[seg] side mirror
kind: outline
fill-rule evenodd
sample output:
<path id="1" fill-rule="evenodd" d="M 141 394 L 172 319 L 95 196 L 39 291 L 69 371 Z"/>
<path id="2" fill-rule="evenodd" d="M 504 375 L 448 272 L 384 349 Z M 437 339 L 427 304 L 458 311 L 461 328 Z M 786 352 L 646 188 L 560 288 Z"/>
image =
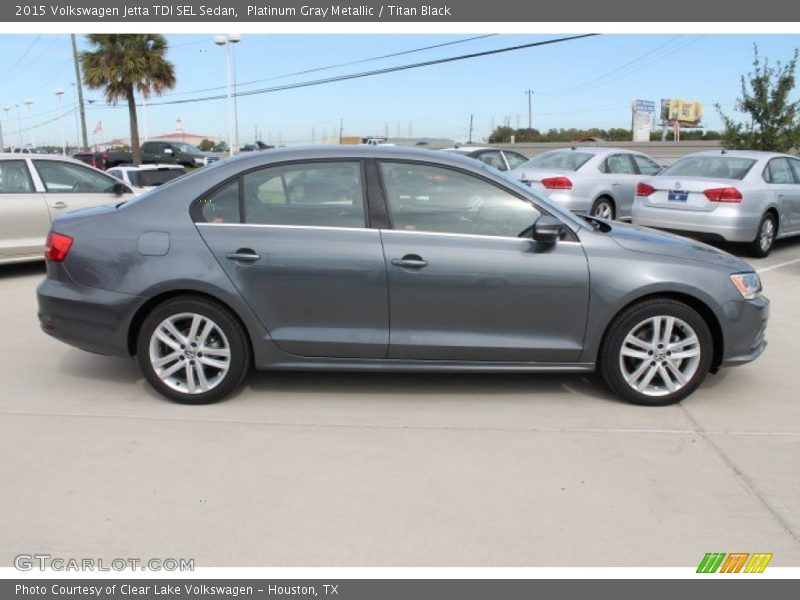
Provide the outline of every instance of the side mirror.
<path id="1" fill-rule="evenodd" d="M 565 226 L 559 220 L 551 216 L 543 215 L 534 223 L 532 236 L 535 241 L 545 244 L 555 244 L 558 240 Z"/>
<path id="2" fill-rule="evenodd" d="M 112 191 L 115 195 L 120 196 L 127 193 L 133 193 L 124 183 L 118 182 L 113 185 Z"/>

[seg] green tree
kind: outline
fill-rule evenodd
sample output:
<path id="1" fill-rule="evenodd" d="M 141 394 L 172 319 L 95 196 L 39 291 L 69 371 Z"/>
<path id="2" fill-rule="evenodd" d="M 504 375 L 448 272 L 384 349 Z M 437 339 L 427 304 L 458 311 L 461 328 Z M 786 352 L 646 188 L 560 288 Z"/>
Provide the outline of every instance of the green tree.
<path id="1" fill-rule="evenodd" d="M 800 143 L 800 101 L 790 102 L 790 96 L 795 86 L 795 73 L 800 55 L 796 49 L 791 59 L 785 64 L 778 62 L 773 66 L 759 55 L 758 47 L 754 46 L 753 71 L 741 77 L 741 98 L 737 99 L 735 106 L 736 111 L 745 115 L 745 121 L 741 122 L 725 114 L 718 103 L 716 107 L 723 121 L 724 127 L 722 138 L 723 146 L 733 149 L 747 149 L 785 152 L 797 148 Z"/>
<path id="2" fill-rule="evenodd" d="M 160 95 L 166 90 L 174 88 L 176 82 L 174 66 L 166 57 L 168 45 L 165 37 L 158 34 L 89 34 L 87 39 L 93 50 L 82 52 L 80 58 L 83 74 L 83 82 L 91 89 L 103 89 L 108 104 L 116 104 L 121 100 L 127 100 L 130 124 L 132 156 L 134 164 L 141 164 L 141 157 L 135 95 L 137 91 L 147 99 L 152 93 Z"/>
<path id="3" fill-rule="evenodd" d="M 197 145 L 198 149 L 204 152 L 208 152 L 212 151 L 215 145 L 214 142 L 208 139 L 204 139 Z"/>

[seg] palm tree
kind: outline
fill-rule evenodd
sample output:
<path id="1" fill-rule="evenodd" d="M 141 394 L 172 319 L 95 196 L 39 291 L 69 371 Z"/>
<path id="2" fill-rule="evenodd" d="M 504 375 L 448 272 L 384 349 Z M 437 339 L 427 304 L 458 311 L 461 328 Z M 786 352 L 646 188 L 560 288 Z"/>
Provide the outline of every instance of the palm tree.
<path id="1" fill-rule="evenodd" d="M 83 82 L 91 89 L 103 89 L 107 102 L 115 105 L 121 100 L 126 100 L 128 104 L 130 124 L 132 156 L 134 164 L 139 165 L 141 161 L 135 94 L 136 90 L 146 98 L 152 93 L 160 95 L 166 90 L 174 88 L 176 82 L 174 65 L 165 58 L 168 45 L 165 37 L 158 34 L 89 34 L 86 39 L 94 49 L 82 52 L 80 58 L 83 71 Z"/>

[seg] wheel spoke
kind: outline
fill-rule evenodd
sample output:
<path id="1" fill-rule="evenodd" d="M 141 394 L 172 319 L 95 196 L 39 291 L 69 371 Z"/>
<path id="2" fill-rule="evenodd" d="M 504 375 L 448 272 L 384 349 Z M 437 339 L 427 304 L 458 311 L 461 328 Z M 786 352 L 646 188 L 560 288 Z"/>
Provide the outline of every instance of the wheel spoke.
<path id="1" fill-rule="evenodd" d="M 162 327 L 177 341 L 181 344 L 187 344 L 187 339 L 175 326 L 170 320 L 167 320 L 162 323 Z"/>
<path id="2" fill-rule="evenodd" d="M 202 392 L 208 391 L 209 387 L 210 387 L 203 368 L 200 364 L 195 364 L 194 367 L 197 376 L 198 382 L 199 391 Z"/>
<path id="3" fill-rule="evenodd" d="M 197 339 L 198 346 L 204 346 L 206 342 L 208 337 L 215 327 L 214 323 L 207 319 L 204 326 Z"/>
<path id="4" fill-rule="evenodd" d="M 624 356 L 637 359 L 646 360 L 651 359 L 647 352 L 639 350 L 623 347 L 620 353 Z"/>
<path id="5" fill-rule="evenodd" d="M 198 352 L 203 354 L 204 356 L 207 355 L 226 358 L 230 357 L 230 350 L 223 348 L 215 348 L 203 347 L 198 350 Z"/>
<path id="6" fill-rule="evenodd" d="M 176 363 L 169 367 L 161 371 L 157 372 L 160 378 L 163 380 L 167 379 L 179 370 L 180 370 L 185 363 L 182 361 L 177 361 Z"/>
<path id="7" fill-rule="evenodd" d="M 670 393 L 676 390 L 680 387 L 676 383 L 672 378 L 665 366 L 660 364 L 657 368 L 658 368 L 658 372 L 663 382 L 667 388 Z"/>
<path id="8" fill-rule="evenodd" d="M 630 334 L 624 339 L 624 344 L 630 346 L 635 346 L 641 349 L 646 351 L 651 350 L 652 346 L 647 342 L 643 340 L 632 334 Z"/>
<path id="9" fill-rule="evenodd" d="M 194 341 L 197 335 L 200 326 L 205 320 L 199 315 L 193 315 L 192 321 L 189 332 L 187 335 L 187 341 L 190 342 Z"/>
<path id="10" fill-rule="evenodd" d="M 630 374 L 625 376 L 626 380 L 631 386 L 636 387 L 637 383 L 639 379 L 649 366 L 649 362 L 643 362 Z"/>
<path id="11" fill-rule="evenodd" d="M 189 393 L 193 394 L 197 392 L 195 377 L 194 366 L 187 361 L 186 365 L 185 370 L 187 389 Z"/>
<path id="12" fill-rule="evenodd" d="M 204 356 L 197 359 L 201 364 L 219 369 L 224 370 L 228 368 L 228 361 L 221 361 Z"/>
<path id="13" fill-rule="evenodd" d="M 688 381 L 685 376 L 681 371 L 674 361 L 668 360 L 666 364 L 669 372 L 675 379 L 679 387 L 683 387 Z"/>
<path id="14" fill-rule="evenodd" d="M 695 348 L 693 349 L 687 350 L 679 352 L 672 352 L 669 358 L 675 361 L 691 358 L 693 358 L 700 355 L 700 348 Z"/>
<path id="15" fill-rule="evenodd" d="M 661 339 L 661 343 L 665 345 L 665 346 L 669 344 L 673 333 L 675 318 L 670 316 L 665 318 L 664 323 L 664 330 L 663 335 Z"/>
<path id="16" fill-rule="evenodd" d="M 164 356 L 152 362 L 152 364 L 155 369 L 159 369 L 172 362 L 179 359 L 182 354 L 179 350 L 172 353 Z"/>
<path id="17" fill-rule="evenodd" d="M 155 332 L 155 335 L 159 341 L 170 347 L 173 351 L 180 351 L 180 343 L 174 339 L 164 331 L 160 329 Z"/>
<path id="18" fill-rule="evenodd" d="M 649 385 L 654 377 L 658 370 L 658 365 L 654 366 L 650 366 L 645 374 L 636 386 L 636 389 L 641 392 Z M 649 363 L 643 363 L 646 365 Z"/>
<path id="19" fill-rule="evenodd" d="M 652 322 L 652 333 L 651 342 L 652 346 L 657 346 L 658 342 L 659 343 L 661 327 L 662 319 L 661 317 L 654 317 L 651 322 Z"/>
<path id="20" fill-rule="evenodd" d="M 699 345 L 699 339 L 693 334 L 688 337 L 682 340 L 677 341 L 666 345 L 666 349 L 673 352 L 681 350 L 688 346 Z"/>

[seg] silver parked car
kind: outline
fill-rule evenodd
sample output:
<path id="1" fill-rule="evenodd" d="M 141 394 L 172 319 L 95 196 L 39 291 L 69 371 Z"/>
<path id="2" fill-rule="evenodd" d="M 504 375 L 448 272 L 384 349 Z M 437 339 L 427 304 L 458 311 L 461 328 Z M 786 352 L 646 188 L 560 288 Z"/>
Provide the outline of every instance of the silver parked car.
<path id="1" fill-rule="evenodd" d="M 22 262 L 42 259 L 45 240 L 53 218 L 67 211 L 111 203 L 118 203 L 132 197 L 130 188 L 114 178 L 79 161 L 69 158 L 35 154 L 1 154 L 0 159 L 0 263 Z"/>
<path id="2" fill-rule="evenodd" d="M 630 217 L 636 185 L 646 176 L 651 176 L 661 171 L 661 167 L 650 156 L 618 148 L 604 147 L 572 147 L 543 153 L 509 172 L 512 176 L 531 186 L 534 191 L 545 194 L 569 210 L 581 214 L 588 214 L 607 219 L 624 219 Z"/>
<path id="3" fill-rule="evenodd" d="M 278 149 L 231 158 L 167 183 L 127 203 L 68 214 L 54 221 L 47 248 L 47 277 L 38 288 L 39 318 L 43 331 L 74 346 L 102 354 L 136 356 L 147 381 L 168 398 L 187 403 L 212 402 L 230 393 L 242 382 L 251 365 L 261 369 L 400 371 L 586 372 L 598 369 L 618 396 L 639 404 L 660 405 L 677 402 L 696 389 L 710 370 L 752 361 L 763 352 L 769 307 L 756 272 L 742 260 L 695 241 L 591 217 L 580 218 L 484 164 L 454 154 L 396 147 L 345 146 Z"/>
<path id="4" fill-rule="evenodd" d="M 752 256 L 765 257 L 770 253 L 775 239 L 800 234 L 800 159 L 786 154 L 754 151 L 722 151 L 700 152 L 688 155 L 667 168 L 658 176 L 644 180 L 637 189 L 637 199 L 633 212 L 633 223 L 688 234 L 710 240 L 746 243 Z"/>

